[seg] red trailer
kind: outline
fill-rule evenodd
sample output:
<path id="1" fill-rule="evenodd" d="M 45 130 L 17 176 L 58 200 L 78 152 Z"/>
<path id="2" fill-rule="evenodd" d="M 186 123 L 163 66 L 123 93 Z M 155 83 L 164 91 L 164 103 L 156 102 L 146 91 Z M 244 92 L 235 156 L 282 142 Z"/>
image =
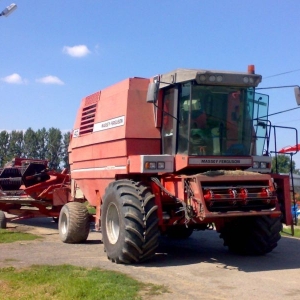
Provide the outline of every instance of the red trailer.
<path id="1" fill-rule="evenodd" d="M 8 219 L 11 221 L 27 218 L 46 216 L 52 217 L 57 221 L 62 206 L 68 202 L 69 198 L 70 180 L 70 176 L 66 169 L 60 173 L 49 170 L 47 167 L 48 162 L 45 160 L 39 160 L 23 158 L 15 158 L 4 166 L 0 171 L 0 228 L 5 228 L 7 220 L 4 211 L 15 216 Z"/>

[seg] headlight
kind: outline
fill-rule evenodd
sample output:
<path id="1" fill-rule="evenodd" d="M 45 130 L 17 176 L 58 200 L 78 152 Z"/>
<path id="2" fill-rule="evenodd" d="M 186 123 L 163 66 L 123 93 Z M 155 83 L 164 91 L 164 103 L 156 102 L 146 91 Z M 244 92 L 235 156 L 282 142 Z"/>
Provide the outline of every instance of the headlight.
<path id="1" fill-rule="evenodd" d="M 157 165 L 157 169 L 165 169 L 165 162 L 158 162 Z"/>
<path id="2" fill-rule="evenodd" d="M 199 79 L 200 77 L 200 81 L 205 81 L 206 80 L 206 76 L 204 75 L 200 75 Z"/>
<path id="3" fill-rule="evenodd" d="M 163 173 L 174 172 L 174 157 L 171 155 L 164 154 L 162 155 L 136 155 L 130 156 L 130 172 L 132 173 L 136 173 L 136 172 L 152 174 L 155 173 Z"/>
<path id="4" fill-rule="evenodd" d="M 259 162 L 255 161 L 253 163 L 253 167 L 254 169 L 258 169 L 259 167 Z"/>
<path id="5" fill-rule="evenodd" d="M 210 77 L 209 75 L 209 80 L 210 82 L 214 82 L 216 79 L 217 78 L 213 75 L 211 75 Z"/>
<path id="6" fill-rule="evenodd" d="M 267 169 L 269 166 L 267 162 L 262 162 L 254 161 L 253 164 L 253 169 Z"/>
<path id="7" fill-rule="evenodd" d="M 248 83 L 249 81 L 249 77 L 244 77 L 243 79 L 244 83 Z"/>
<path id="8" fill-rule="evenodd" d="M 156 169 L 156 162 L 145 162 L 145 169 Z"/>
<path id="9" fill-rule="evenodd" d="M 223 81 L 223 77 L 220 75 L 219 75 L 216 77 L 217 81 L 218 82 L 222 82 Z"/>
<path id="10" fill-rule="evenodd" d="M 267 163 L 265 162 L 261 162 L 260 164 L 260 168 L 265 169 L 267 168 Z"/>

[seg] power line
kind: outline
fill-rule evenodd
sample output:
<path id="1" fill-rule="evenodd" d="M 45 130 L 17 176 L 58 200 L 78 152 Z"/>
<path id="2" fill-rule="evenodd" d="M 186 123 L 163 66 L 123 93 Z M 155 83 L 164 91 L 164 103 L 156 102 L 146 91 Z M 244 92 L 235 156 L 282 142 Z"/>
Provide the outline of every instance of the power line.
<path id="1" fill-rule="evenodd" d="M 298 107 L 285 110 L 270 114 L 269 114 L 265 116 L 259 118 L 263 118 L 279 114 L 290 111 L 295 110 L 300 108 L 300 106 L 298 106 Z"/>
<path id="2" fill-rule="evenodd" d="M 300 71 L 300 69 L 295 69 L 297 70 L 293 70 L 277 74 L 276 74 L 269 76 L 263 78 L 265 79 L 270 78 L 282 75 L 291 73 Z"/>

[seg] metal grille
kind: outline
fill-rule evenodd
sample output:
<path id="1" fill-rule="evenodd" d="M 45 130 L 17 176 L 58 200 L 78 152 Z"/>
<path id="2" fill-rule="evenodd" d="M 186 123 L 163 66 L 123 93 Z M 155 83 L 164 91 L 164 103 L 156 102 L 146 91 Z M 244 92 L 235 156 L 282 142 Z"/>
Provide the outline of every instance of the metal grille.
<path id="1" fill-rule="evenodd" d="M 271 209 L 275 208 L 277 200 L 276 196 L 274 192 L 270 191 L 269 186 L 267 182 L 253 182 L 249 184 L 246 183 L 238 185 L 227 185 L 222 186 L 206 184 L 207 185 L 202 186 L 202 189 L 205 201 L 206 201 L 207 209 L 212 212 L 240 211 L 260 210 L 267 209 Z"/>
<path id="2" fill-rule="evenodd" d="M 80 135 L 81 135 L 93 132 L 93 129 L 96 111 L 97 104 L 93 104 L 89 106 L 83 108 L 82 112 L 80 128 Z"/>

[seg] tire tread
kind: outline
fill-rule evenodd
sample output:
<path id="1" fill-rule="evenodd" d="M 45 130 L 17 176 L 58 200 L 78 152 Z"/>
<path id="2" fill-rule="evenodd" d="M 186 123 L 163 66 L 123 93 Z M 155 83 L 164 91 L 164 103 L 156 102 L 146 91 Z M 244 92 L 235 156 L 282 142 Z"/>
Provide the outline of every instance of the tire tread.
<path id="1" fill-rule="evenodd" d="M 224 246 L 228 246 L 229 250 L 236 253 L 247 255 L 263 255 L 272 251 L 276 246 L 281 237 L 280 232 L 282 229 L 282 225 L 279 218 L 272 218 L 268 216 L 260 216 L 256 217 L 239 218 L 226 224 L 220 231 L 220 236 L 224 241 Z"/>
<path id="2" fill-rule="evenodd" d="M 155 204 L 155 198 L 148 186 L 143 183 L 125 179 L 112 182 L 108 186 L 104 195 L 102 207 L 108 203 L 112 197 L 117 198 L 124 221 L 125 236 L 122 245 L 116 246 L 110 244 L 105 247 L 107 252 L 111 251 L 108 255 L 112 261 L 126 264 L 131 263 L 137 263 L 145 260 L 153 256 L 158 245 L 158 241 L 159 231 L 158 226 L 157 207 Z M 109 242 L 106 236 L 105 228 L 102 232 L 104 244 Z M 102 215 L 106 215 L 105 214 L 102 210 Z M 115 249 L 110 251 L 108 248 Z M 103 222 L 105 225 L 105 220 Z"/>

